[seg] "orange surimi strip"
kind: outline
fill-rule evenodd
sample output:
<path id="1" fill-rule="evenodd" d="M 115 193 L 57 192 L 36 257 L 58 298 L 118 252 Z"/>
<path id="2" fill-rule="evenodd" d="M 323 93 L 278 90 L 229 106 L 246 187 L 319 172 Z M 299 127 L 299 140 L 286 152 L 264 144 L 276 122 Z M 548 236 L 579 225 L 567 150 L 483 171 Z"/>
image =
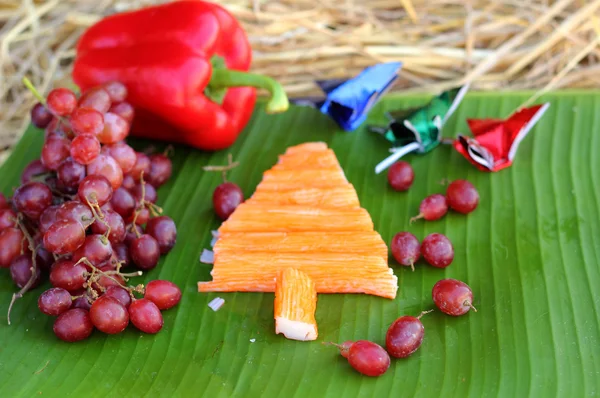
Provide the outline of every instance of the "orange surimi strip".
<path id="1" fill-rule="evenodd" d="M 373 231 L 362 233 L 343 231 L 317 235 L 313 232 L 234 232 L 221 234 L 213 249 L 218 258 L 229 255 L 246 251 L 255 252 L 288 253 L 306 252 L 315 253 L 350 253 L 377 256 L 387 260 L 388 248 L 380 235 Z"/>
<path id="2" fill-rule="evenodd" d="M 271 170 L 265 173 L 261 182 L 256 189 L 257 191 L 264 190 L 276 191 L 294 189 L 300 187 L 332 188 L 343 185 L 348 183 L 347 179 L 340 171 L 333 169 L 301 169 L 297 170 Z"/>
<path id="3" fill-rule="evenodd" d="M 279 162 L 270 170 L 277 170 L 294 169 L 294 170 L 307 168 L 318 169 L 325 169 L 334 168 L 340 170 L 342 169 L 334 153 L 330 148 L 325 151 L 299 152 L 279 156 Z"/>
<path id="4" fill-rule="evenodd" d="M 289 190 L 279 191 L 275 194 L 274 192 L 267 190 L 262 190 L 256 191 L 252 197 L 244 203 L 253 204 L 259 203 L 261 204 L 284 205 L 300 205 L 314 207 L 342 207 L 351 208 L 360 206 L 356 192 L 351 184 L 346 184 L 342 186 L 333 188 L 304 188 Z"/>
<path id="5" fill-rule="evenodd" d="M 378 256 L 373 256 L 333 253 L 279 253 L 257 252 L 241 252 L 224 255 L 215 254 L 214 266 L 211 274 L 213 278 L 213 282 L 198 282 L 198 291 L 256 291 L 273 292 L 278 271 L 287 268 L 292 267 L 306 273 L 314 282 L 318 293 L 364 293 L 389 298 L 394 298 L 397 290 L 397 279 L 385 260 Z"/>
<path id="6" fill-rule="evenodd" d="M 305 273 L 292 268 L 287 268 L 279 271 L 276 282 L 274 306 L 274 315 L 276 326 L 276 334 L 282 334 L 289 339 L 304 341 L 316 340 L 318 333 L 315 315 L 317 300 L 317 294 L 314 283 Z"/>
<path id="7" fill-rule="evenodd" d="M 286 155 L 288 154 L 301 152 L 318 151 L 324 151 L 328 149 L 327 144 L 323 142 L 309 142 L 290 147 L 288 147 L 285 153 Z"/>
<path id="8" fill-rule="evenodd" d="M 313 208 L 301 206 L 283 206 L 263 204 L 242 203 L 219 229 L 219 233 L 232 232 L 282 232 L 305 231 L 317 231 L 321 232 L 332 231 L 373 231 L 373 223 L 367 211 L 361 208 Z"/>

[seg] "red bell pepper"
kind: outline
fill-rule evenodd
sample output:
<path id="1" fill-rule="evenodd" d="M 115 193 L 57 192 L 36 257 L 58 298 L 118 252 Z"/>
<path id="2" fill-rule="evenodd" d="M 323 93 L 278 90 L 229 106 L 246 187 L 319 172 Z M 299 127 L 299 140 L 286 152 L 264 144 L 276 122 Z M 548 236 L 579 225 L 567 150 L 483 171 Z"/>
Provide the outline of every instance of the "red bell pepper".
<path id="1" fill-rule="evenodd" d="M 111 16 L 100 21 L 88 29 L 78 43 L 73 75 L 75 81 L 83 91 L 106 81 L 116 80 L 126 84 L 129 93 L 127 101 L 135 107 L 136 114 L 132 128 L 132 135 L 187 144 L 201 149 L 216 150 L 230 146 L 250 119 L 256 100 L 255 87 L 267 89 L 272 95 L 265 108 L 268 113 L 282 112 L 288 108 L 288 101 L 282 87 L 270 77 L 247 73 L 251 60 L 251 49 L 245 33 L 233 16 L 217 4 L 195 0 L 175 2 Z"/>

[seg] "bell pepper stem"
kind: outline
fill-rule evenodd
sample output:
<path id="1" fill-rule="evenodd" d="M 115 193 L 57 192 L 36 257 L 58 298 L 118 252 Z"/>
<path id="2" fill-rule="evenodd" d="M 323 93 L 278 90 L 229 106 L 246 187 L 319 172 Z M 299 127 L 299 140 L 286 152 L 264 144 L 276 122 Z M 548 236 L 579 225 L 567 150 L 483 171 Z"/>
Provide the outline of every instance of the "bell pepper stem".
<path id="1" fill-rule="evenodd" d="M 266 113 L 278 113 L 286 111 L 289 106 L 289 102 L 283 87 L 275 80 L 267 76 L 234 70 L 221 68 L 214 68 L 208 87 L 212 90 L 217 90 L 232 87 L 253 87 L 265 89 L 272 95 L 266 105 Z"/>

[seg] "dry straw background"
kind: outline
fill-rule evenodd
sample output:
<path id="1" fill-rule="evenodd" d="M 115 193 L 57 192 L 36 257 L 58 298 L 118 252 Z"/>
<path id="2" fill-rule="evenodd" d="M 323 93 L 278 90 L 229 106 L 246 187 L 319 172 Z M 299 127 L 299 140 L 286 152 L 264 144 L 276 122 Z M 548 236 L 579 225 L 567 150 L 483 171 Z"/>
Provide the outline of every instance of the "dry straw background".
<path id="1" fill-rule="evenodd" d="M 283 83 L 291 97 L 319 93 L 313 80 L 352 76 L 366 66 L 379 62 L 399 60 L 405 63 L 395 90 L 435 92 L 469 81 L 479 90 L 533 89 L 537 95 L 549 90 L 568 87 L 579 88 L 600 88 L 600 0 L 358 0 L 231 0 L 220 2 L 241 21 L 247 31 L 254 50 L 253 71 L 273 76 Z M 76 40 L 86 28 L 105 15 L 140 7 L 158 1 L 64 0 L 37 1 L 31 0 L 0 0 L 0 163 L 6 157 L 28 123 L 28 112 L 35 100 L 21 84 L 21 78 L 26 74 L 43 93 L 58 85 L 68 86 L 73 83 L 69 79 Z"/>

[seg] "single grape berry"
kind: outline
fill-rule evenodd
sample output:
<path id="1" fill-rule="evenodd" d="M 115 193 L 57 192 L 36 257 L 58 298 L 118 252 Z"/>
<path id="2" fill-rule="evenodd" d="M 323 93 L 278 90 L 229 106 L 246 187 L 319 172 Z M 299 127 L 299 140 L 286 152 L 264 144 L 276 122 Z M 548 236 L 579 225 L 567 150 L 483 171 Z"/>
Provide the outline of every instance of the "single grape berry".
<path id="1" fill-rule="evenodd" d="M 126 120 L 116 114 L 110 112 L 104 113 L 104 127 L 101 132 L 97 134 L 98 140 L 103 144 L 112 144 L 116 143 L 125 139 L 129 132 L 130 127 Z"/>
<path id="2" fill-rule="evenodd" d="M 83 93 L 79 100 L 79 107 L 86 108 L 90 108 L 94 109 L 98 111 L 102 114 L 106 113 L 109 109 L 111 105 L 111 100 L 109 95 L 106 90 L 100 87 L 95 87 Z"/>
<path id="3" fill-rule="evenodd" d="M 16 223 L 17 217 L 16 213 L 12 210 L 8 208 L 3 208 L 1 209 L 0 210 L 0 231 L 6 228 L 15 227 L 16 227 Z"/>
<path id="4" fill-rule="evenodd" d="M 25 238 L 21 230 L 18 228 L 9 227 L 0 231 L 0 268 L 8 268 L 14 259 L 22 253 L 24 246 L 23 241 L 24 243 Z"/>
<path id="5" fill-rule="evenodd" d="M 414 172 L 411 166 L 408 162 L 403 161 L 399 161 L 392 165 L 389 170 L 387 178 L 390 185 L 394 190 L 399 191 L 406 191 L 412 186 L 414 179 Z"/>
<path id="6" fill-rule="evenodd" d="M 120 286 L 115 285 L 111 286 L 108 286 L 106 290 L 102 296 L 112 297 L 119 301 L 125 308 L 129 307 L 131 303 L 131 297 L 128 291 L 124 288 Z"/>
<path id="7" fill-rule="evenodd" d="M 54 170 L 58 168 L 62 161 L 66 159 L 70 154 L 70 142 L 67 138 L 54 135 L 48 138 L 43 145 L 41 153 L 41 162 L 47 169 Z"/>
<path id="8" fill-rule="evenodd" d="M 150 213 L 148 209 L 149 208 L 144 207 L 143 208 L 136 210 L 134 214 L 130 215 L 126 220 L 127 223 L 130 224 L 134 222 L 135 220 L 135 224 L 139 225 L 143 225 L 147 223 L 149 221 L 150 217 Z"/>
<path id="9" fill-rule="evenodd" d="M 80 308 L 72 308 L 58 316 L 54 323 L 53 330 L 56 336 L 60 339 L 67 342 L 74 342 L 86 339 L 90 336 L 93 331 L 94 326 L 92 322 L 88 311 Z"/>
<path id="10" fill-rule="evenodd" d="M 369 376 L 380 376 L 386 372 L 390 365 L 390 358 L 387 352 L 382 347 L 375 343 L 364 340 L 358 340 L 351 345 L 348 351 L 348 361 L 351 366 L 360 373 Z"/>
<path id="11" fill-rule="evenodd" d="M 414 271 L 414 263 L 419 259 L 421 247 L 419 242 L 415 235 L 409 232 L 399 232 L 393 238 L 391 244 L 391 250 L 396 261 L 402 265 L 411 267 L 412 271 Z"/>
<path id="12" fill-rule="evenodd" d="M 443 312 L 449 315 L 458 316 L 465 314 L 472 308 L 476 313 L 477 311 L 473 305 L 473 294 L 469 286 L 463 282 L 453 279 L 444 279 L 437 282 L 432 289 L 432 298 L 437 307 Z"/>
<path id="13" fill-rule="evenodd" d="M 25 184 L 31 181 L 33 177 L 37 177 L 47 173 L 51 171 L 45 167 L 39 159 L 35 159 L 26 166 L 21 175 L 21 184 Z"/>
<path id="14" fill-rule="evenodd" d="M 14 259 L 10 266 L 10 271 L 12 280 L 18 288 L 23 288 L 29 281 L 32 277 L 33 262 L 30 254 L 24 254 L 19 256 Z M 36 268 L 35 278 L 34 276 L 32 284 L 29 288 L 32 289 L 38 286 L 41 280 L 41 271 L 38 265 Z M 36 263 L 37 266 L 37 260 Z"/>
<path id="15" fill-rule="evenodd" d="M 424 315 L 432 311 L 424 311 L 417 317 L 407 316 L 403 316 L 394 321 L 390 326 L 386 334 L 386 347 L 389 354 L 394 357 L 399 358 L 404 358 L 409 356 L 417 350 L 421 346 L 424 336 L 424 327 L 420 319 Z"/>
<path id="16" fill-rule="evenodd" d="M 155 238 L 159 245 L 161 255 L 162 254 L 166 254 L 173 248 L 176 242 L 177 232 L 175 223 L 169 216 L 158 216 L 150 219 L 147 223 L 145 232 Z"/>
<path id="17" fill-rule="evenodd" d="M 127 190 L 131 190 L 135 187 L 136 183 L 136 180 L 129 174 L 125 174 L 123 180 L 122 187 L 126 189 Z M 136 157 L 137 159 L 137 154 Z"/>
<path id="18" fill-rule="evenodd" d="M 58 209 L 56 215 L 56 219 L 61 220 L 70 220 L 79 222 L 85 230 L 95 221 L 91 208 L 78 201 L 73 200 L 64 202 Z"/>
<path id="19" fill-rule="evenodd" d="M 143 235 L 144 233 L 143 229 L 137 224 L 128 224 L 126 228 L 126 236 L 124 242 L 127 246 L 131 246 L 132 242 L 136 240 L 139 236 Z"/>
<path id="20" fill-rule="evenodd" d="M 131 124 L 134 118 L 134 109 L 132 105 L 126 102 L 120 102 L 120 103 L 112 105 L 109 111 L 120 116 L 124 119 Z"/>
<path id="21" fill-rule="evenodd" d="M 60 164 L 57 170 L 57 176 L 61 183 L 70 188 L 77 188 L 86 175 L 86 170 L 85 166 L 75 161 L 71 158 L 67 158 Z"/>
<path id="22" fill-rule="evenodd" d="M 85 257 L 93 266 L 98 266 L 108 260 L 111 256 L 113 252 L 111 244 L 105 236 L 95 234 L 86 236 L 84 244 L 79 248 L 73 252 L 73 261 L 78 261 Z"/>
<path id="23" fill-rule="evenodd" d="M 467 180 L 455 180 L 447 186 L 446 196 L 448 204 L 452 209 L 460 213 L 467 214 L 475 210 L 478 205 L 479 199 L 479 194 L 475 187 Z"/>
<path id="24" fill-rule="evenodd" d="M 239 186 L 230 182 L 224 182 L 215 188 L 213 195 L 213 205 L 215 212 L 220 219 L 227 220 L 237 207 L 244 201 L 243 192 Z"/>
<path id="25" fill-rule="evenodd" d="M 177 285 L 169 281 L 163 280 L 153 280 L 148 283 L 145 289 L 144 298 L 145 298 L 151 301 L 161 310 L 165 310 L 171 308 L 179 303 L 182 295 L 181 291 Z"/>
<path id="26" fill-rule="evenodd" d="M 72 308 L 80 308 L 89 311 L 93 300 L 86 294 L 88 293 L 82 293 L 82 295 L 73 300 L 71 307 Z"/>
<path id="27" fill-rule="evenodd" d="M 418 215 L 410 219 L 410 223 L 422 218 L 428 221 L 431 221 L 439 219 L 444 216 L 447 212 L 448 208 L 446 197 L 440 194 L 435 194 L 427 197 L 421 202 Z"/>
<path id="28" fill-rule="evenodd" d="M 85 242 L 85 230 L 79 222 L 73 220 L 59 219 L 45 232 L 43 239 L 44 247 L 49 251 L 55 254 L 60 255 L 74 252 L 76 250 Z"/>
<path id="29" fill-rule="evenodd" d="M 129 322 L 129 314 L 126 308 L 115 298 L 107 296 L 102 296 L 95 300 L 90 309 L 90 317 L 93 324 L 98 330 L 108 334 L 116 334 L 122 332 L 127 326 Z"/>
<path id="30" fill-rule="evenodd" d="M 122 186 L 113 192 L 112 198 L 110 202 L 112 204 L 114 211 L 121 215 L 124 219 L 132 215 L 135 209 L 136 205 L 135 199 L 131 193 Z"/>
<path id="31" fill-rule="evenodd" d="M 124 243 L 119 243 L 113 244 L 113 255 L 117 261 L 122 263 L 124 268 L 130 265 L 131 257 L 130 259 L 129 248 L 127 244 L 123 242 Z"/>
<path id="32" fill-rule="evenodd" d="M 130 190 L 131 193 L 138 202 L 141 202 L 143 196 L 144 201 L 152 203 L 155 203 L 158 197 L 156 190 L 152 184 L 145 182 L 144 183 L 140 182 L 135 185 L 133 189 Z"/>
<path id="33" fill-rule="evenodd" d="M 147 177 L 147 181 L 157 188 L 164 184 L 171 176 L 172 172 L 172 163 L 170 159 L 163 154 L 155 154 L 150 156 L 151 166 L 149 175 Z"/>
<path id="34" fill-rule="evenodd" d="M 452 263 L 454 256 L 454 251 L 451 241 L 445 236 L 438 233 L 434 233 L 427 236 L 423 241 L 421 245 L 421 253 L 427 262 L 431 265 L 438 268 L 444 268 L 448 266 Z"/>
<path id="35" fill-rule="evenodd" d="M 113 274 L 111 275 L 102 275 L 97 281 L 92 284 L 92 287 L 99 292 L 103 292 L 107 289 L 112 286 L 117 286 L 122 287 L 126 285 L 124 280 L 122 276 L 118 274 Z M 108 263 L 104 263 L 107 264 L 98 268 L 104 272 L 115 270 L 112 265 Z"/>
<path id="36" fill-rule="evenodd" d="M 31 110 L 31 120 L 35 127 L 40 128 L 45 128 L 53 120 L 53 116 L 41 103 L 37 103 Z"/>
<path id="37" fill-rule="evenodd" d="M 157 333 L 162 329 L 163 323 L 162 315 L 159 308 L 151 301 L 145 298 L 143 299 L 134 300 L 131 304 L 128 309 L 131 322 L 132 322 L 135 327 L 143 332 L 151 334 Z"/>
<path id="38" fill-rule="evenodd" d="M 84 283 L 86 282 L 87 270 L 83 264 L 76 264 L 73 260 L 59 260 L 52 266 L 50 274 L 50 281 L 53 286 L 64 289 L 70 292 L 74 292 L 83 288 Z"/>
<path id="39" fill-rule="evenodd" d="M 104 176 L 111 184 L 113 190 L 117 189 L 121 186 L 123 179 L 123 174 L 122 170 L 114 158 L 108 155 L 100 154 L 91 162 L 87 165 L 87 175 L 95 175 Z"/>
<path id="40" fill-rule="evenodd" d="M 45 209 L 52 204 L 52 192 L 48 186 L 39 182 L 29 182 L 17 188 L 13 196 L 13 203 L 18 211 L 24 214 L 29 218 L 33 220 L 37 220 Z"/>
<path id="41" fill-rule="evenodd" d="M 108 94 L 110 98 L 113 103 L 117 103 L 121 102 L 125 100 L 128 94 L 126 86 L 122 83 L 117 81 L 113 81 L 102 84 L 102 86 Z"/>
<path id="42" fill-rule="evenodd" d="M 74 110 L 77 104 L 77 99 L 74 93 L 70 90 L 63 88 L 58 88 L 51 90 L 47 97 L 47 107 L 49 111 L 55 115 L 60 116 L 66 116 L 71 114 Z"/>
<path id="43" fill-rule="evenodd" d="M 97 158 L 101 150 L 101 144 L 95 136 L 90 134 L 81 134 L 75 137 L 71 143 L 70 152 L 71 157 L 78 163 L 84 165 L 88 165 Z"/>
<path id="44" fill-rule="evenodd" d="M 92 204 L 96 203 L 101 207 L 111 199 L 113 191 L 111 184 L 104 176 L 98 175 L 88 175 L 81 183 L 78 190 L 79 199 L 85 204 L 89 203 Z"/>
<path id="45" fill-rule="evenodd" d="M 348 358 L 349 356 L 349 352 L 350 348 L 354 342 L 355 341 L 346 341 L 341 344 L 335 344 L 339 350 L 341 355 L 345 358 Z"/>
<path id="46" fill-rule="evenodd" d="M 125 223 L 123 219 L 119 214 L 111 210 L 107 210 L 103 212 L 104 217 L 103 221 L 97 220 L 92 224 L 92 232 L 95 234 L 103 235 L 110 230 L 108 236 L 108 240 L 113 244 L 122 242 L 125 238 L 126 234 L 126 228 Z"/>
<path id="47" fill-rule="evenodd" d="M 106 145 L 102 147 L 102 152 L 114 158 L 121 168 L 124 173 L 128 173 L 134 166 L 136 162 L 137 156 L 135 150 L 125 143 L 125 142 L 121 141 L 110 145 Z"/>
<path id="48" fill-rule="evenodd" d="M 52 288 L 43 292 L 38 299 L 38 307 L 42 313 L 51 316 L 57 316 L 65 312 L 71 308 L 72 302 L 72 296 L 67 290 L 60 288 Z"/>
<path id="49" fill-rule="evenodd" d="M 151 168 L 151 162 L 149 157 L 145 154 L 140 152 L 136 152 L 136 162 L 133 168 L 128 172 L 135 181 L 140 181 L 143 173 L 144 178 L 150 174 Z"/>
<path id="50" fill-rule="evenodd" d="M 133 240 L 130 245 L 130 254 L 133 262 L 139 269 L 146 270 L 153 269 L 157 264 L 160 257 L 160 250 L 158 242 L 151 235 L 145 234 Z"/>
<path id="51" fill-rule="evenodd" d="M 70 121 L 72 130 L 76 135 L 85 134 L 97 135 L 104 130 L 104 119 L 102 113 L 101 113 L 95 109 L 91 108 L 80 107 L 75 110 L 71 116 Z"/>

